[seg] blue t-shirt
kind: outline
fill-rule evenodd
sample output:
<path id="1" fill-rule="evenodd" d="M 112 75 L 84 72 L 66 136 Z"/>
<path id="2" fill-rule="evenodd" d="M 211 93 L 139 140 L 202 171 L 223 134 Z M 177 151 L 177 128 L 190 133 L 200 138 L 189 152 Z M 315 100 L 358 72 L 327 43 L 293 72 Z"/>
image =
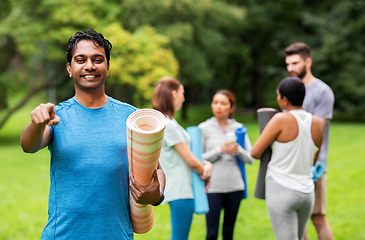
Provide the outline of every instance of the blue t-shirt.
<path id="1" fill-rule="evenodd" d="M 100 108 L 94 109 L 86 108 L 72 98 L 55 107 L 56 114 L 60 117 L 61 121 L 58 125 L 51 127 L 52 136 L 49 149 L 51 155 L 50 174 L 49 208 L 48 212 L 49 216 L 47 224 L 43 231 L 41 240 L 54 239 L 60 240 L 65 239 L 69 240 L 92 239 L 109 239 L 118 240 L 133 239 L 133 231 L 129 216 L 129 168 L 127 155 L 126 122 L 129 115 L 137 109 L 132 106 L 118 101 L 109 97 L 107 104 Z"/>

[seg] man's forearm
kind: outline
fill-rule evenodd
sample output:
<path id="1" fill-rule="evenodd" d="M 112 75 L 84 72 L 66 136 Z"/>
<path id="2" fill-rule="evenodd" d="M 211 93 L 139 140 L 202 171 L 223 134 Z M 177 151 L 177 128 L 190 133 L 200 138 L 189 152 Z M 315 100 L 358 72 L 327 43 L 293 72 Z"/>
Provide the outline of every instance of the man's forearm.
<path id="1" fill-rule="evenodd" d="M 46 126 L 37 126 L 31 122 L 24 128 L 24 129 L 21 135 L 21 137 L 20 141 L 23 151 L 27 153 L 34 153 L 44 147 L 43 144 L 44 132 L 46 128 Z"/>

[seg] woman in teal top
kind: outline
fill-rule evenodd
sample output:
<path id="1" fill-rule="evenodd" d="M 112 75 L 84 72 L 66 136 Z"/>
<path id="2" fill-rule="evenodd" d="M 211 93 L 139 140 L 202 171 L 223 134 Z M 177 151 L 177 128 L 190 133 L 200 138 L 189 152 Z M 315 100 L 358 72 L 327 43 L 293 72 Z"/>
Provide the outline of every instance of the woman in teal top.
<path id="1" fill-rule="evenodd" d="M 158 83 L 155 88 L 152 103 L 154 108 L 162 112 L 166 117 L 166 125 L 163 143 L 160 158 L 160 163 L 166 177 L 165 194 L 165 202 L 169 202 L 171 213 L 171 240 L 187 240 L 192 220 L 194 209 L 192 181 L 192 170 L 201 176 L 204 180 L 209 178 L 211 173 L 212 167 L 211 163 L 206 161 L 202 163 L 193 155 L 190 149 L 190 136 L 185 130 L 174 118 L 174 113 L 181 109 L 182 105 L 185 100 L 184 95 L 184 88 L 180 81 L 171 77 L 163 77 Z"/>

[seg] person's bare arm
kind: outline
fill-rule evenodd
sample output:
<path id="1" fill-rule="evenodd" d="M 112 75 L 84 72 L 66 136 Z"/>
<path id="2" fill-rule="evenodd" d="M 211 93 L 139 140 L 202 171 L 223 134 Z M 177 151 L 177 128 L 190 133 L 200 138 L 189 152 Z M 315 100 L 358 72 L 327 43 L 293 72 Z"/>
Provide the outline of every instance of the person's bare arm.
<path id="1" fill-rule="evenodd" d="M 281 128 L 282 120 L 282 118 L 285 116 L 281 113 L 277 113 L 267 124 L 258 139 L 253 146 L 253 147 L 251 151 L 251 156 L 256 159 L 260 159 L 263 153 L 268 146 L 273 142 L 274 142 L 282 130 Z"/>
<path id="2" fill-rule="evenodd" d="M 312 116 L 312 120 L 311 133 L 313 141 L 315 144 L 319 149 L 316 154 L 314 160 L 314 165 L 318 159 L 323 139 L 323 134 L 325 126 L 327 122 L 327 119 L 317 117 L 313 115 Z"/>
<path id="3" fill-rule="evenodd" d="M 21 135 L 20 143 L 24 152 L 29 153 L 34 153 L 48 145 L 50 141 L 50 135 L 51 131 L 49 126 L 56 125 L 59 123 L 60 119 L 55 113 L 54 108 L 54 104 L 50 103 L 45 104 L 41 104 L 34 109 L 31 113 L 31 121 L 24 129 Z"/>
<path id="4" fill-rule="evenodd" d="M 320 147 L 322 143 L 323 139 L 323 134 L 325 126 L 324 122 L 328 121 L 327 120 L 322 118 L 317 117 L 313 115 L 312 116 L 312 120 L 311 133 L 313 141 L 317 147 Z"/>
<path id="5" fill-rule="evenodd" d="M 160 163 L 158 163 L 157 172 L 159 182 L 160 186 L 160 192 L 164 192 L 166 180 L 165 179 L 165 175 L 162 168 L 161 167 Z"/>
<path id="6" fill-rule="evenodd" d="M 319 118 L 323 128 L 324 129 L 328 121 L 328 119 L 322 118 L 317 117 Z"/>
<path id="7" fill-rule="evenodd" d="M 204 160 L 202 164 L 193 154 L 186 143 L 182 142 L 183 143 L 176 144 L 174 147 L 175 149 L 183 159 L 189 167 L 199 175 L 202 179 L 206 179 L 210 177 L 212 169 L 212 164 L 209 162 Z"/>

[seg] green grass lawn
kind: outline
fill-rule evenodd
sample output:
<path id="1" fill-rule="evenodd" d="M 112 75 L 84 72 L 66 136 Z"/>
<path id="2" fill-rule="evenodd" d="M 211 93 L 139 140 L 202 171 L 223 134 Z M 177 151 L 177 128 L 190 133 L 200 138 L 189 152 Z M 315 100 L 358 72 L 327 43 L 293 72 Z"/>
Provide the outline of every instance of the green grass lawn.
<path id="1" fill-rule="evenodd" d="M 27 154 L 23 153 L 19 144 L 19 140 L 22 129 L 30 121 L 30 111 L 38 104 L 34 101 L 12 116 L 0 133 L 0 240 L 21 240 L 39 239 L 41 232 L 47 221 L 47 210 L 49 179 L 49 153 L 46 148 L 35 154 Z M 365 149 L 362 145 L 365 141 L 365 124 L 333 123 L 331 128 L 329 162 L 328 187 L 328 217 L 336 239 L 351 240 L 365 239 L 365 209 L 364 205 L 365 199 L 364 188 L 365 176 L 363 172 L 365 168 L 365 161 L 361 160 L 365 153 Z M 275 239 L 271 227 L 266 208 L 265 201 L 256 199 L 253 196 L 259 164 L 258 160 L 253 165 L 246 165 L 249 185 L 249 198 L 242 201 L 235 229 L 235 239 L 245 239 L 266 240 Z M 169 217 L 169 205 L 154 207 L 155 223 L 153 229 L 147 234 L 135 235 L 135 240 L 160 240 L 169 239 L 170 228 Z M 184 127 L 196 125 L 211 115 L 209 107 L 191 109 L 189 121 L 178 120 Z M 204 215 L 194 215 L 190 236 L 190 240 L 200 240 L 205 238 L 205 220 Z M 246 125 L 252 144 L 258 139 L 259 131 L 255 119 L 249 116 L 243 116 L 237 115 L 236 119 Z M 317 239 L 314 228 L 310 223 L 309 230 L 309 239 Z"/>

